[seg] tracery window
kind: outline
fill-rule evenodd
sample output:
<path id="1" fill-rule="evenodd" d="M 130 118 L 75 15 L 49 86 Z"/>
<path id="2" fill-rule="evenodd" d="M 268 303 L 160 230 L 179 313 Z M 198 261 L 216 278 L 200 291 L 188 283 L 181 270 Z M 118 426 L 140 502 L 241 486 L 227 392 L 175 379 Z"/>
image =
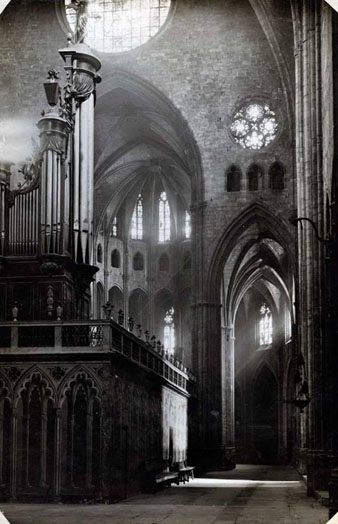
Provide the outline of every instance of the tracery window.
<path id="1" fill-rule="evenodd" d="M 164 320 L 165 327 L 164 328 L 164 348 L 169 354 L 173 354 L 174 353 L 175 345 L 175 336 L 174 313 L 174 309 L 172 306 L 166 313 Z"/>
<path id="2" fill-rule="evenodd" d="M 121 52 L 128 51 L 145 43 L 157 33 L 166 20 L 170 9 L 170 0 L 91 0 L 88 4 L 88 19 L 86 29 L 85 42 L 91 47 L 99 51 L 106 52 Z M 66 17 L 71 28 L 74 32 L 76 21 L 76 11 L 74 10 L 72 0 L 65 0 L 66 12 Z"/>
<path id="3" fill-rule="evenodd" d="M 167 198 L 166 192 L 164 191 L 160 194 L 159 203 L 159 241 L 164 242 L 170 240 L 170 232 L 171 226 L 170 209 L 169 204 Z"/>
<path id="4" fill-rule="evenodd" d="M 259 333 L 259 341 L 260 345 L 267 345 L 272 343 L 272 317 L 270 309 L 264 303 L 260 309 Z"/>
<path id="5" fill-rule="evenodd" d="M 231 134 L 235 141 L 244 148 L 254 150 L 258 150 L 269 145 L 276 137 L 279 129 L 279 125 L 276 116 L 275 112 L 271 110 L 267 104 L 255 103 L 249 103 L 241 107 L 234 115 L 230 128 Z"/>
<path id="6" fill-rule="evenodd" d="M 189 212 L 187 210 L 185 213 L 185 237 L 186 239 L 190 239 L 191 237 L 191 216 Z"/>
<path id="7" fill-rule="evenodd" d="M 133 213 L 132 217 L 131 230 L 131 238 L 134 239 L 142 240 L 143 238 L 143 199 L 141 195 L 142 194 L 139 194 Z"/>

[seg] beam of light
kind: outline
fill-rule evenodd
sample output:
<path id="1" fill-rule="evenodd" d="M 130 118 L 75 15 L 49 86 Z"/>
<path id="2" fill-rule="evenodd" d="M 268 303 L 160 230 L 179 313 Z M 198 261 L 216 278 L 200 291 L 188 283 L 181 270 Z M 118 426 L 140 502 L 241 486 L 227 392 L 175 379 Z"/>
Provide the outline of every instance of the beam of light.
<path id="1" fill-rule="evenodd" d="M 259 480 L 233 479 L 223 479 L 195 478 L 194 480 L 190 480 L 187 484 L 181 484 L 177 487 L 184 488 L 239 488 L 252 487 L 267 488 L 289 488 L 301 485 L 301 481 L 295 480 L 297 481 Z"/>
<path id="2" fill-rule="evenodd" d="M 23 162 L 34 155 L 38 140 L 38 130 L 36 126 L 36 122 L 31 120 L 18 117 L 14 118 L 0 119 L 0 159 L 18 163 Z"/>

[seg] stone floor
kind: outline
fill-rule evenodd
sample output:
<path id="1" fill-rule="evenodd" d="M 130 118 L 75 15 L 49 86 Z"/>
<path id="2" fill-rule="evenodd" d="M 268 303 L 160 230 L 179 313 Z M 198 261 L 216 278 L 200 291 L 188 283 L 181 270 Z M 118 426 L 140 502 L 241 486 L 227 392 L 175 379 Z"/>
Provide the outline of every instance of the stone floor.
<path id="1" fill-rule="evenodd" d="M 150 494 L 135 496 L 121 503 L 112 505 L 50 505 L 1 503 L 1 510 L 11 524 L 164 524 L 325 524 L 328 520 L 328 510 L 313 499 L 307 497 L 303 483 L 299 481 L 297 474 L 291 468 L 267 466 L 255 466 L 241 465 L 231 472 L 214 472 L 183 485 L 163 489 L 155 495 Z"/>

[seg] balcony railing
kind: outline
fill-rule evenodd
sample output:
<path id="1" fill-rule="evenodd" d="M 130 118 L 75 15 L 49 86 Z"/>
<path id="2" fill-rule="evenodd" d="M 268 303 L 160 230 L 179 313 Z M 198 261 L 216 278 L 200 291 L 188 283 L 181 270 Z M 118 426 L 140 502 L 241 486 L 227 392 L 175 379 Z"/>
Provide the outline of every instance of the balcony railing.
<path id="1" fill-rule="evenodd" d="M 62 353 L 66 354 L 73 353 L 110 353 L 114 352 L 160 376 L 181 390 L 192 392 L 195 388 L 196 380 L 192 373 L 179 361 L 166 353 L 154 343 L 146 342 L 134 335 L 112 320 L 94 320 L 90 321 L 45 321 L 25 322 L 18 321 L 0 323 L 0 355 L 11 354 L 41 354 Z"/>

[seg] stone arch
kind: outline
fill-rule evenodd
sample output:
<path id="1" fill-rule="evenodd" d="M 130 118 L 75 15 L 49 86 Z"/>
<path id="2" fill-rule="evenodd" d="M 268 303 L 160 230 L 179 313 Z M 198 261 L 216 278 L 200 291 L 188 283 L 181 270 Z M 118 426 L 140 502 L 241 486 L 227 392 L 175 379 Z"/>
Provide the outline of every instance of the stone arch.
<path id="1" fill-rule="evenodd" d="M 120 287 L 116 284 L 110 288 L 108 294 L 108 299 L 110 303 L 114 306 L 113 312 L 113 316 L 116 320 L 119 310 L 124 310 L 124 297 L 123 292 Z"/>
<path id="2" fill-rule="evenodd" d="M 112 250 L 111 255 L 111 267 L 116 268 L 120 268 L 121 262 L 121 258 L 120 251 L 116 248 Z"/>
<path id="3" fill-rule="evenodd" d="M 101 85 L 96 107 L 96 118 L 97 126 L 106 130 L 97 136 L 96 149 L 95 189 L 100 191 L 100 198 L 96 203 L 98 218 L 96 225 L 96 233 L 103 227 L 108 232 L 111 227 L 111 222 L 125 201 L 133 199 L 134 193 L 139 193 L 146 180 L 156 171 L 162 170 L 174 194 L 179 194 L 185 208 L 194 203 L 203 202 L 204 190 L 201 156 L 193 134 L 180 112 L 165 95 L 148 82 L 136 75 L 117 68 L 112 76 L 105 79 Z M 108 138 L 113 131 L 108 127 L 116 125 L 116 119 L 120 120 L 115 133 L 116 139 L 113 149 Z M 107 122 L 107 113 L 111 113 L 116 116 Z M 128 106 L 133 107 L 133 112 L 128 111 Z"/>
<path id="4" fill-rule="evenodd" d="M 285 249 L 294 272 L 296 266 L 295 257 L 292 247 L 294 243 L 294 238 L 291 234 L 289 229 L 283 218 L 274 216 L 264 205 L 254 203 L 238 215 L 231 223 L 221 234 L 215 243 L 212 252 L 213 253 L 209 264 L 205 286 L 205 291 L 208 301 L 215 303 L 219 302 L 219 291 L 221 284 L 222 274 L 223 268 L 231 252 L 234 245 L 238 244 L 238 239 L 242 232 L 253 223 L 257 223 L 262 232 L 268 233 L 270 238 L 274 239 Z"/>
<path id="5" fill-rule="evenodd" d="M 148 99 L 152 101 L 152 105 L 159 111 L 171 115 L 171 120 L 174 126 L 181 130 L 179 135 L 186 148 L 186 164 L 189 168 L 193 177 L 192 186 L 192 202 L 199 202 L 203 201 L 204 187 L 201 158 L 197 143 L 189 126 L 185 118 L 175 106 L 161 91 L 148 81 L 135 74 L 118 67 L 114 69 L 114 73 L 104 79 L 101 85 L 98 93 L 97 108 L 99 110 L 101 100 L 106 97 L 113 94 L 116 89 L 122 89 L 134 94 L 143 99 Z"/>
<path id="6" fill-rule="evenodd" d="M 17 407 L 17 404 L 22 393 L 27 387 L 32 380 L 34 376 L 40 377 L 41 388 L 43 387 L 49 392 L 48 397 L 52 400 L 54 405 L 56 401 L 56 389 L 51 379 L 43 369 L 38 366 L 33 367 L 28 369 L 20 378 L 14 390 L 14 407 Z"/>
<path id="7" fill-rule="evenodd" d="M 54 385 L 45 372 L 39 367 L 35 366 L 27 370 L 15 388 L 15 406 L 16 426 L 12 436 L 17 467 L 18 491 L 29 489 L 32 493 L 43 494 L 54 485 L 55 455 L 55 449 L 54 445 L 56 413 L 55 406 L 56 398 Z"/>
<path id="8" fill-rule="evenodd" d="M 150 326 L 150 312 L 149 297 L 147 293 L 139 287 L 132 290 L 129 296 L 128 307 L 129 315 L 134 319 L 135 325 L 140 324 L 144 330 L 149 330 Z"/>
<path id="9" fill-rule="evenodd" d="M 100 385 L 92 371 L 80 365 L 70 371 L 63 379 L 58 388 L 57 407 L 61 407 L 65 399 L 67 392 L 71 391 L 72 387 L 76 382 L 79 379 L 86 384 L 86 390 L 88 394 L 88 398 L 90 397 L 101 398 L 102 394 L 102 390 Z"/>
<path id="10" fill-rule="evenodd" d="M 13 387 L 8 379 L 5 375 L 5 374 L 0 372 L 0 398 L 7 398 L 10 403 L 12 404 L 13 398 Z M 13 379 L 16 380 L 18 379 Z"/>
<path id="11" fill-rule="evenodd" d="M 67 464 L 61 463 L 60 468 L 61 484 L 67 485 L 70 483 L 83 493 L 90 486 L 99 489 L 101 464 L 102 404 L 102 391 L 100 385 L 91 370 L 79 365 L 66 376 L 60 385 L 58 403 L 60 410 L 61 429 L 62 435 L 60 444 L 63 449 L 62 454 L 67 457 Z"/>

